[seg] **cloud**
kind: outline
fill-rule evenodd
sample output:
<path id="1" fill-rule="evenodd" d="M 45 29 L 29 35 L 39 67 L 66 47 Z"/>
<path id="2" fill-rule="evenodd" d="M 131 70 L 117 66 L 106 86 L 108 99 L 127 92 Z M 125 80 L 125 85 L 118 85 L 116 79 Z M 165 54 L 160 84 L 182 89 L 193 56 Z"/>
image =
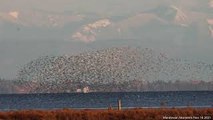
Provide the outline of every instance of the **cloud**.
<path id="1" fill-rule="evenodd" d="M 77 32 L 72 35 L 72 39 L 79 41 L 86 42 L 86 43 L 95 41 L 96 40 L 97 32 L 98 31 L 102 28 L 105 28 L 109 26 L 110 24 L 111 26 L 111 23 L 109 19 L 103 19 L 96 21 L 93 23 L 88 24 L 84 26 L 82 27 L 84 28 L 79 29 L 81 30 Z"/>
<path id="2" fill-rule="evenodd" d="M 18 19 L 19 16 L 19 12 L 17 11 L 14 11 L 7 13 L 12 17 L 16 19 Z"/>

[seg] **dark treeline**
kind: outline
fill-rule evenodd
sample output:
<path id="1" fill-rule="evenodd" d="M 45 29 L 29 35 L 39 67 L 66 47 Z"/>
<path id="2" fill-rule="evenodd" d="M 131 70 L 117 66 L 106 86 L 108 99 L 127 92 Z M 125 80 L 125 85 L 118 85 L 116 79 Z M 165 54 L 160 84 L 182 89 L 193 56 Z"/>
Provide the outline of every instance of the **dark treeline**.
<path id="1" fill-rule="evenodd" d="M 137 92 L 144 91 L 212 91 L 213 89 L 213 82 L 197 81 L 180 81 L 178 80 L 173 82 L 171 81 L 160 81 L 160 80 L 152 82 L 144 82 L 140 81 L 134 80 L 129 82 L 115 83 L 107 84 L 103 85 L 93 84 L 90 85 L 84 84 L 90 87 L 92 91 L 112 92 L 130 92 L 139 91 Z"/>
<path id="2" fill-rule="evenodd" d="M 212 91 L 213 89 L 213 82 L 199 81 L 162 81 L 160 80 L 151 82 L 147 82 L 135 80 L 127 82 L 113 83 L 115 82 L 105 84 L 95 83 L 81 83 L 83 82 L 76 83 L 72 83 L 68 82 L 64 83 L 46 83 L 47 85 L 39 83 L 32 82 L 27 82 L 24 84 L 19 84 L 14 81 L 10 80 L 0 80 L 0 94 L 11 93 L 62 93 L 77 92 L 78 89 L 81 89 L 83 93 L 83 88 L 87 87 L 89 88 L 89 92 L 132 92 L 153 91 Z"/>
<path id="3" fill-rule="evenodd" d="M 18 83 L 14 80 L 10 80 L 0 79 L 0 94 L 17 93 L 56 93 L 73 92 L 77 92 L 77 88 L 83 90 L 84 86 L 89 88 L 89 92 L 131 92 L 152 91 L 212 91 L 213 89 L 213 82 L 199 81 L 178 81 L 180 80 L 172 81 L 162 81 L 160 80 L 151 82 L 135 80 L 130 81 L 126 82 L 113 82 L 105 84 L 97 82 L 95 83 L 78 82 L 74 83 L 67 82 L 55 84 L 56 83 L 46 83 L 47 85 L 42 84 L 33 82 L 34 83 L 28 82 L 24 84 L 20 84 Z"/>

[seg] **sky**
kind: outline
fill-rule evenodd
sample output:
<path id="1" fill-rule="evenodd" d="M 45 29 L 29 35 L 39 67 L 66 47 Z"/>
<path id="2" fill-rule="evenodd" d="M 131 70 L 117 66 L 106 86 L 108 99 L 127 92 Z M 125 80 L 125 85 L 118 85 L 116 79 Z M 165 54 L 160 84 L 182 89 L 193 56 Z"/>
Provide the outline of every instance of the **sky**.
<path id="1" fill-rule="evenodd" d="M 164 52 L 172 57 L 178 57 L 184 59 L 203 61 L 212 64 L 213 58 L 211 51 L 213 51 L 212 45 L 213 43 L 213 4 L 212 0 L 147 0 L 134 0 L 132 1 L 126 0 L 46 0 L 0 0 L 0 78 L 15 79 L 18 70 L 24 65 L 32 60 L 44 55 L 61 55 L 66 54 L 71 55 L 90 50 L 94 50 L 118 46 L 140 46 L 145 48 L 147 47 Z"/>

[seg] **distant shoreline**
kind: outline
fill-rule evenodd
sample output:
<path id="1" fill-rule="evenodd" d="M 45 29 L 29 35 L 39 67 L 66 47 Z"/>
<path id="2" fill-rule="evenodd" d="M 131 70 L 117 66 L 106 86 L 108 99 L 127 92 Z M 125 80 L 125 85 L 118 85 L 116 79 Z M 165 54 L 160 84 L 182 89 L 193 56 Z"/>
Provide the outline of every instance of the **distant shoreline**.
<path id="1" fill-rule="evenodd" d="M 175 90 L 173 91 L 121 91 L 115 92 L 117 91 L 113 92 L 98 92 L 100 91 L 93 92 L 95 91 L 85 93 L 81 92 L 60 92 L 56 93 L 58 92 L 54 93 L 41 93 L 43 92 L 39 93 L 14 93 L 0 94 L 1 95 L 27 95 L 42 94 L 88 94 L 92 93 L 90 94 L 95 93 L 139 93 L 154 92 L 152 93 L 159 92 L 213 92 L 213 90 Z"/>

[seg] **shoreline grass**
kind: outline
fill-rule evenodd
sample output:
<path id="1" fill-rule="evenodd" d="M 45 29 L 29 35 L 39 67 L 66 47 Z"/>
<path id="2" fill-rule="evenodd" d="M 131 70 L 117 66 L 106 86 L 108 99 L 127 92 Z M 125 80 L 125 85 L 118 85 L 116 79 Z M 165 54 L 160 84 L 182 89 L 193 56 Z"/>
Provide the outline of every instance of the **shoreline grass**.
<path id="1" fill-rule="evenodd" d="M 138 108 L 134 109 L 116 110 L 93 110 L 89 109 L 79 110 L 68 109 L 54 110 L 30 110 L 14 111 L 0 112 L 0 120 L 164 120 L 169 117 L 174 119 L 180 117 L 194 117 L 198 118 L 204 117 L 208 120 L 209 120 L 213 119 L 213 108 L 201 108 L 197 109 L 193 108 L 146 108 L 140 109 L 142 108 Z"/>

